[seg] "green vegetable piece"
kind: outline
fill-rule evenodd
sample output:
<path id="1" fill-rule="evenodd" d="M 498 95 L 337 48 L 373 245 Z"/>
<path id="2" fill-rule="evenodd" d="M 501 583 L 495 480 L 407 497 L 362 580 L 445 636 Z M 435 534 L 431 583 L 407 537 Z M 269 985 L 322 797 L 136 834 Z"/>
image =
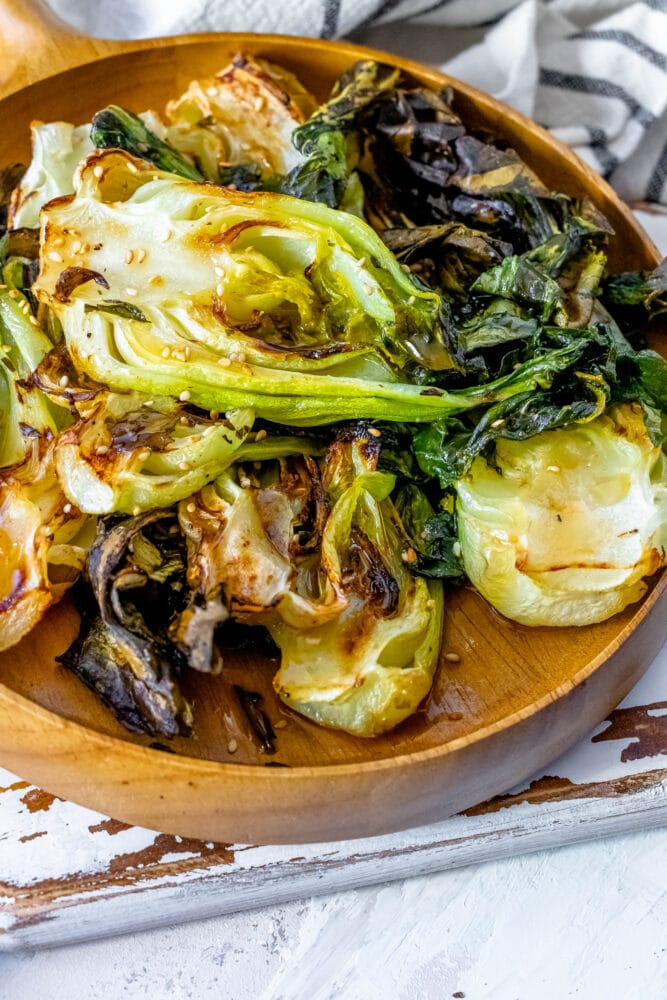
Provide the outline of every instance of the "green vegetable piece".
<path id="1" fill-rule="evenodd" d="M 636 404 L 623 404 L 590 422 L 547 431 L 525 440 L 497 440 L 492 466 L 479 456 L 469 471 L 456 485 L 458 530 L 465 570 L 474 586 L 498 611 L 521 624 L 559 626 L 586 625 L 607 619 L 641 598 L 646 590 L 645 579 L 664 565 L 667 546 L 667 481 L 664 455 L 647 434 L 641 408 Z"/>
<path id="2" fill-rule="evenodd" d="M 133 155 L 151 162 L 159 169 L 196 181 L 204 180 L 203 176 L 188 158 L 163 141 L 150 130 L 138 116 L 117 105 L 112 104 L 95 114 L 91 124 L 90 138 L 95 147 L 101 149 L 121 149 Z"/>
<path id="3" fill-rule="evenodd" d="M 278 695 L 289 707 L 325 726 L 342 729 L 357 736 L 370 737 L 389 730 L 413 713 L 430 689 L 438 660 L 443 617 L 443 596 L 440 582 L 414 578 L 401 554 L 414 555 L 405 550 L 404 534 L 396 509 L 388 496 L 394 481 L 392 476 L 374 471 L 377 458 L 364 435 L 352 440 L 339 438 L 331 447 L 324 464 L 323 485 L 334 505 L 322 536 L 322 564 L 343 608 L 333 619 L 311 628 L 295 627 L 283 618 L 268 624 L 271 634 L 281 651 L 281 667 L 273 682 Z"/>
<path id="4" fill-rule="evenodd" d="M 115 512 L 134 513 L 171 506 L 200 489 L 213 480 L 233 461 L 237 450 L 249 433 L 253 422 L 253 413 L 248 408 L 230 412 L 228 419 L 217 423 L 185 417 L 181 423 L 182 410 L 168 401 L 152 401 L 145 406 L 135 393 L 125 396 L 101 394 L 93 413 L 59 434 L 55 448 L 58 474 L 68 498 L 82 511 L 98 514 Z"/>

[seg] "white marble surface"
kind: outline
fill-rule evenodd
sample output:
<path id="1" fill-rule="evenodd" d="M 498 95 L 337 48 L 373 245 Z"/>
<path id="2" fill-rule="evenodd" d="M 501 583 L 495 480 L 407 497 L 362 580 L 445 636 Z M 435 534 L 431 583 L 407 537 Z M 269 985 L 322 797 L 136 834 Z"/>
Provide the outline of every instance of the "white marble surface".
<path id="1" fill-rule="evenodd" d="M 667 993 L 667 830 L 659 830 L 482 865 L 147 933 L 55 950 L 0 957 L 0 995 L 5 1000 L 133 1000 L 137 998 L 180 1000 L 225 997 L 234 1000 L 440 1000 L 464 993 L 467 1000 L 663 1000 Z"/>

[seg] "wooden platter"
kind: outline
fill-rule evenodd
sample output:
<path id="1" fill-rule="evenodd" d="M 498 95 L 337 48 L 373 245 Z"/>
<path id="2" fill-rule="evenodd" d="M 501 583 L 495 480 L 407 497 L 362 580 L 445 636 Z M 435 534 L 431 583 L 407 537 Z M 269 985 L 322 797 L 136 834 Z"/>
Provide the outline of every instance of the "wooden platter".
<path id="1" fill-rule="evenodd" d="M 195 736 L 160 747 L 125 732 L 87 689 L 54 662 L 78 629 L 72 603 L 61 603 L 21 645 L 0 657 L 0 764 L 50 792 L 130 822 L 182 836 L 250 843 L 290 843 L 367 836 L 438 820 L 512 786 L 541 769 L 600 721 L 630 690 L 667 638 L 665 576 L 642 601 L 609 621 L 586 629 L 526 629 L 502 619 L 471 589 L 455 591 L 448 595 L 443 651 L 459 653 L 459 663 L 442 662 L 432 695 L 419 713 L 392 733 L 371 741 L 323 730 L 283 709 L 272 696 L 271 680 L 276 664 L 249 653 L 227 662 L 223 678 L 193 677 L 189 681 L 196 721 Z M 100 42 L 73 36 L 17 2 L 2 0 L 0 14 L 3 33 L 0 54 L 1 121 L 0 164 L 28 159 L 31 119 L 86 121 L 96 109 L 111 101 L 137 109 L 160 106 L 194 77 L 218 71 L 238 50 L 271 59 L 293 70 L 321 98 L 338 74 L 353 61 L 364 56 L 391 61 L 431 86 L 453 85 L 457 109 L 471 126 L 485 127 L 508 140 L 549 185 L 572 194 L 588 193 L 616 229 L 609 261 L 614 269 L 654 266 L 659 255 L 630 212 L 595 173 L 534 123 L 477 90 L 412 62 L 343 43 L 260 35 L 204 35 L 123 43 Z M 227 684 L 240 683 L 263 694 L 270 719 L 279 723 L 276 755 L 260 754 L 249 740 L 238 739 L 238 750 L 229 753 L 230 728 L 242 724 L 229 717 Z"/>

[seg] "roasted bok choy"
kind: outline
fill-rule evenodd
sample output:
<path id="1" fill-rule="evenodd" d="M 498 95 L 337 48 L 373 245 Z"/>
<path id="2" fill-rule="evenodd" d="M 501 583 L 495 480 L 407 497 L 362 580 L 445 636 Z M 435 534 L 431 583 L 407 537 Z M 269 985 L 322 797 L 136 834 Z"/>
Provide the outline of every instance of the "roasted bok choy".
<path id="1" fill-rule="evenodd" d="M 667 545 L 666 419 L 667 365 L 656 349 L 667 310 L 666 266 L 616 275 L 606 263 L 613 228 L 590 201 L 551 191 L 502 139 L 467 129 L 450 90 L 431 91 L 394 67 L 366 60 L 349 67 L 321 106 L 291 72 L 240 55 L 216 76 L 194 81 L 161 112 L 107 105 L 86 124 L 35 123 L 29 168 L 12 165 L 0 174 L 0 553 L 0 649 L 17 644 L 72 584 L 82 615 L 81 632 L 60 658 L 133 731 L 165 739 L 196 731 L 201 693 L 192 698 L 192 678 L 205 673 L 234 704 L 225 718 L 244 712 L 264 751 L 279 743 L 257 694 L 240 687 L 234 648 L 239 642 L 272 653 L 274 697 L 303 718 L 365 738 L 387 732 L 415 712 L 430 692 L 440 656 L 447 588 L 466 581 L 518 626 L 583 626 L 604 620 L 639 600 L 664 564 Z"/>

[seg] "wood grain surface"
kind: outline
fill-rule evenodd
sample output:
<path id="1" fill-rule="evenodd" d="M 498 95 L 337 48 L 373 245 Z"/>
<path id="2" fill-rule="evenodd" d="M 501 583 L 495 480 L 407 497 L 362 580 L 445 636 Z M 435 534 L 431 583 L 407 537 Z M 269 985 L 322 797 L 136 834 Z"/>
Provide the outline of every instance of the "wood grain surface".
<path id="1" fill-rule="evenodd" d="M 86 689 L 53 662 L 78 628 L 73 606 L 64 601 L 23 644 L 0 658 L 0 763 L 57 794 L 132 822 L 180 835 L 259 843 L 277 843 L 369 835 L 439 819 L 514 785 L 564 751 L 616 705 L 638 679 L 667 637 L 664 579 L 656 583 L 642 603 L 607 622 L 585 629 L 526 629 L 502 619 L 470 588 L 449 593 L 443 650 L 460 654 L 457 665 L 443 660 L 432 694 L 421 712 L 391 734 L 369 741 L 321 729 L 280 707 L 270 687 L 276 664 L 249 654 L 227 663 L 224 680 L 195 675 L 187 680 L 197 719 L 195 737 L 171 742 L 169 753 L 125 732 Z M 453 85 L 457 108 L 472 127 L 486 127 L 509 141 L 550 186 L 574 194 L 588 194 L 613 223 L 611 266 L 621 268 L 651 266 L 658 254 L 631 214 L 600 177 L 562 145 L 523 116 L 470 87 L 405 60 L 342 43 L 256 35 L 199 36 L 128 43 L 108 43 L 67 36 L 58 25 L 43 29 L 25 17 L 25 6 L 4 0 L 0 13 L 14 68 L 0 110 L 6 126 L 0 135 L 0 163 L 28 158 L 28 125 L 33 118 L 83 121 L 110 100 L 137 109 L 159 107 L 193 78 L 219 70 L 238 50 L 272 59 L 292 69 L 322 98 L 337 75 L 363 55 L 393 62 L 432 86 Z M 270 719 L 282 723 L 272 759 L 255 750 L 228 696 L 228 684 L 237 681 L 263 695 Z M 54 72 L 46 81 L 28 83 L 33 73 Z M 230 736 L 239 744 L 234 756 L 228 752 Z"/>

